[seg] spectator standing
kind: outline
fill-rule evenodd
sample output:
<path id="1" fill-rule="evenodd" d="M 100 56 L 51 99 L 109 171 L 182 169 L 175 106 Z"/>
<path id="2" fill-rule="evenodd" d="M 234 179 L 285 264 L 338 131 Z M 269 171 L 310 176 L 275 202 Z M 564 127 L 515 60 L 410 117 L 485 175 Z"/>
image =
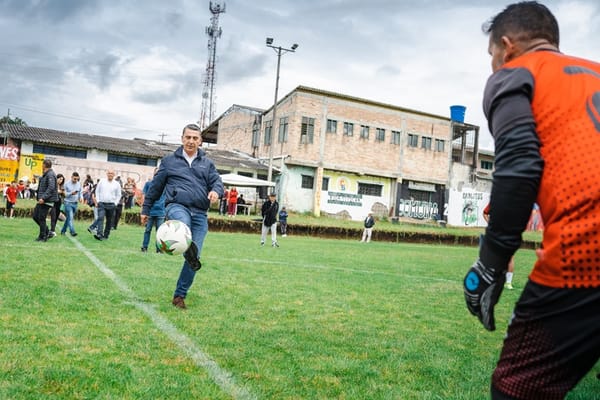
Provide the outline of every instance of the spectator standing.
<path id="1" fill-rule="evenodd" d="M 28 186 L 29 193 L 27 198 L 35 199 L 37 194 L 38 186 L 39 188 L 39 183 L 36 177 L 34 176 Z"/>
<path id="2" fill-rule="evenodd" d="M 37 194 L 37 202 L 33 211 L 33 219 L 39 227 L 39 234 L 36 241 L 46 242 L 49 238 L 49 230 L 46 221 L 48 214 L 51 210 L 55 202 L 58 201 L 57 182 L 56 176 L 52 168 L 52 162 L 46 158 L 42 163 L 43 174 L 39 181 L 39 184 Z"/>
<path id="3" fill-rule="evenodd" d="M 119 184 L 121 187 L 121 196 L 116 206 L 114 220 L 112 229 L 115 230 L 118 228 L 118 225 L 121 218 L 126 198 L 127 197 L 123 187 L 122 181 L 119 175 L 115 179 Z"/>
<path id="4" fill-rule="evenodd" d="M 92 226 L 96 226 L 96 233 L 94 234 L 94 238 L 101 241 L 109 238 L 112 224 L 114 220 L 114 212 L 121 196 L 121 185 L 114 179 L 115 175 L 114 170 L 110 169 L 107 172 L 107 178 L 101 179 L 98 183 L 95 190 L 95 205 L 98 211 L 98 215 L 96 219 L 87 231 L 91 231 Z"/>
<path id="5" fill-rule="evenodd" d="M 365 218 L 364 223 L 364 228 L 362 236 L 361 242 L 370 242 L 372 234 L 373 226 L 375 225 L 375 221 L 371 211 L 369 212 L 367 217 Z"/>
<path id="6" fill-rule="evenodd" d="M 159 199 L 154 203 L 150 209 L 145 227 L 142 246 L 141 249 L 142 252 L 147 252 L 153 227 L 157 230 L 164 223 L 166 214 L 165 207 L 165 193 L 163 192 Z M 144 199 L 152 183 L 152 180 L 146 182 L 143 188 Z M 155 175 L 159 169 L 155 169 L 154 173 Z M 156 252 L 160 252 L 157 248 Z"/>
<path id="7" fill-rule="evenodd" d="M 136 187 L 135 182 L 132 177 L 128 177 L 125 184 L 123 188 L 126 194 L 126 198 L 124 204 L 124 208 L 127 209 L 131 209 L 133 204 L 135 200 L 135 193 Z"/>
<path id="8" fill-rule="evenodd" d="M 227 213 L 227 203 L 228 199 L 229 191 L 226 189 L 221 197 L 220 196 L 219 203 L 219 214 L 222 215 L 226 215 Z"/>
<path id="9" fill-rule="evenodd" d="M 14 208 L 16 204 L 18 195 L 17 182 L 13 180 L 10 185 L 6 188 L 4 193 L 6 198 L 6 204 L 5 217 L 10 218 L 14 218 Z"/>
<path id="10" fill-rule="evenodd" d="M 78 204 L 83 198 L 82 186 L 80 182 L 80 177 L 77 171 L 73 172 L 70 180 L 65 183 L 64 188 L 65 193 L 64 206 L 66 218 L 61 229 L 61 235 L 65 235 L 67 229 L 69 229 L 71 236 L 77 236 L 77 234 L 74 225 L 74 220 L 77 210 Z"/>
<path id="11" fill-rule="evenodd" d="M 214 164 L 200 148 L 202 143 L 201 130 L 197 124 L 188 124 L 182 131 L 182 145 L 172 154 L 164 157 L 156 174 L 146 194 L 141 213 L 141 222 L 144 226 L 148 221 L 148 215 L 153 205 L 165 192 L 165 206 L 167 219 L 179 220 L 184 223 L 190 228 L 192 235 L 192 243 L 184 255 L 185 261 L 182 267 L 173 297 L 172 303 L 176 308 L 186 309 L 185 299 L 190 288 L 193 283 L 196 273 L 201 267 L 200 257 L 205 237 L 208 232 L 208 212 L 211 202 L 216 202 L 224 191 L 221 178 Z"/>
<path id="12" fill-rule="evenodd" d="M 280 212 L 279 213 L 279 220 L 280 230 L 282 237 L 286 237 L 287 235 L 287 222 L 288 214 L 286 208 L 287 207 L 282 207 Z"/>
<path id="13" fill-rule="evenodd" d="M 228 199 L 228 215 L 229 217 L 233 217 L 236 215 L 237 211 L 237 203 L 238 193 L 237 188 L 233 187 L 229 190 Z"/>
<path id="14" fill-rule="evenodd" d="M 261 208 L 261 213 L 263 220 L 261 228 L 261 246 L 264 246 L 266 238 L 267 233 L 271 230 L 272 247 L 279 247 L 276 236 L 277 234 L 277 219 L 279 208 L 278 202 L 276 200 L 276 194 L 272 192 L 269 196 L 268 201 L 264 202 Z"/>
<path id="15" fill-rule="evenodd" d="M 65 195 L 64 185 L 65 181 L 64 175 L 59 173 L 56 177 L 57 179 L 57 185 L 58 201 L 55 202 L 51 211 L 51 223 L 50 228 L 49 237 L 55 237 L 56 235 L 55 230 L 57 222 L 59 219 L 63 202 Z"/>

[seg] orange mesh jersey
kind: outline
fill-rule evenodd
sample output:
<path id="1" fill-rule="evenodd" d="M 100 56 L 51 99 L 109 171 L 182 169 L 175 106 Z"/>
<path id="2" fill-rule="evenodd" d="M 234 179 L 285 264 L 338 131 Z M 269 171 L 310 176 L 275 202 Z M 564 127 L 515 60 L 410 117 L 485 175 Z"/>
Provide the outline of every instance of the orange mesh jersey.
<path id="1" fill-rule="evenodd" d="M 524 55 L 504 65 L 503 68 L 527 70 L 533 80 L 532 108 L 537 133 L 541 143 L 541 155 L 544 161 L 544 169 L 537 200 L 545 223 L 543 242 L 543 255 L 536 263 L 530 277 L 533 282 L 552 287 L 567 287 L 571 288 L 600 287 L 600 64 L 550 51 L 539 51 Z"/>

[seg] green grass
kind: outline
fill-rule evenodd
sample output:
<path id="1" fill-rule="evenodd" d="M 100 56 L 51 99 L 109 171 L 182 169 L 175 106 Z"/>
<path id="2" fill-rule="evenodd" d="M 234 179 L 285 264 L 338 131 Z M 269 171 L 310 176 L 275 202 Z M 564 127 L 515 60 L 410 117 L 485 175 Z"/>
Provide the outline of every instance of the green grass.
<path id="1" fill-rule="evenodd" d="M 31 219 L 0 219 L 1 263 L 0 270 L 0 399 L 219 399 L 242 398 L 277 399 L 488 399 L 489 378 L 495 364 L 509 316 L 535 258 L 533 251 L 521 250 L 516 255 L 515 291 L 505 291 L 497 308 L 498 331 L 489 333 L 466 311 L 462 295 L 462 277 L 476 256 L 476 248 L 350 241 L 288 236 L 280 239 L 281 248 L 259 247 L 259 235 L 210 233 L 205 242 L 202 267 L 186 299 L 189 309 L 181 312 L 169 304 L 183 258 L 139 252 L 143 230 L 139 226 L 121 225 L 106 242 L 97 242 L 85 231 L 86 223 L 77 221 L 78 238 L 58 237 L 47 243 L 34 243 L 37 227 Z M 592 399 L 598 392 L 598 363 L 568 399 Z M 214 379 L 215 374 L 240 390 L 241 395 L 233 396 Z M 209 357 L 219 366 L 216 371 L 207 361 L 198 361 L 198 354 Z M 176 344 L 189 339 L 183 347 Z"/>

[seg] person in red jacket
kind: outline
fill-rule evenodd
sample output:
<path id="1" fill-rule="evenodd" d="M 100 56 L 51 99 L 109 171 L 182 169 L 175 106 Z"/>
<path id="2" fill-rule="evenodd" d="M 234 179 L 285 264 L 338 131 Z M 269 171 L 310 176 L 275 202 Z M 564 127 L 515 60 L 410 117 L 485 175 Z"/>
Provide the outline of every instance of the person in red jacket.
<path id="1" fill-rule="evenodd" d="M 10 218 L 14 218 L 14 208 L 16 204 L 18 195 L 17 181 L 12 181 L 10 185 L 6 189 L 5 193 L 6 199 L 6 212 L 5 217 Z"/>
<path id="2" fill-rule="evenodd" d="M 515 307 L 491 384 L 492 399 L 563 399 L 600 359 L 600 165 L 597 161 L 600 157 L 600 63 L 562 54 L 559 50 L 559 29 L 557 20 L 547 7 L 535 1 L 526 1 L 510 5 L 486 24 L 483 31 L 489 35 L 489 51 L 493 73 L 486 83 L 483 106 L 495 144 L 495 162 L 490 203 L 493 214 L 482 241 L 478 258 L 468 271 L 464 281 L 464 294 L 468 309 L 489 330 L 495 330 L 494 308 L 501 294 L 509 261 L 520 245 L 534 203 L 538 202 L 545 229 L 541 248 L 536 251 L 538 259 Z"/>
<path id="3" fill-rule="evenodd" d="M 238 192 L 235 187 L 233 187 L 229 190 L 228 197 L 228 216 L 231 217 L 236 215 L 237 211 L 237 204 Z"/>

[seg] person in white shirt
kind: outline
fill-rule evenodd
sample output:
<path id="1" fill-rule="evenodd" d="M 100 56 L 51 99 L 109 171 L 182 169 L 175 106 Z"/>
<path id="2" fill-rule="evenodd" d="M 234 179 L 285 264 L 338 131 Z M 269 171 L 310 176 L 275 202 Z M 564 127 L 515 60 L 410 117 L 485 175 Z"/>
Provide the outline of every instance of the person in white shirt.
<path id="1" fill-rule="evenodd" d="M 112 169 L 107 171 L 107 178 L 99 181 L 96 188 L 93 199 L 98 212 L 97 218 L 87 231 L 93 232 L 92 227 L 96 226 L 96 233 L 94 234 L 94 238 L 101 241 L 109 238 L 110 233 L 114 217 L 115 209 L 121 197 L 121 187 L 118 181 L 115 180 L 115 173 Z"/>

